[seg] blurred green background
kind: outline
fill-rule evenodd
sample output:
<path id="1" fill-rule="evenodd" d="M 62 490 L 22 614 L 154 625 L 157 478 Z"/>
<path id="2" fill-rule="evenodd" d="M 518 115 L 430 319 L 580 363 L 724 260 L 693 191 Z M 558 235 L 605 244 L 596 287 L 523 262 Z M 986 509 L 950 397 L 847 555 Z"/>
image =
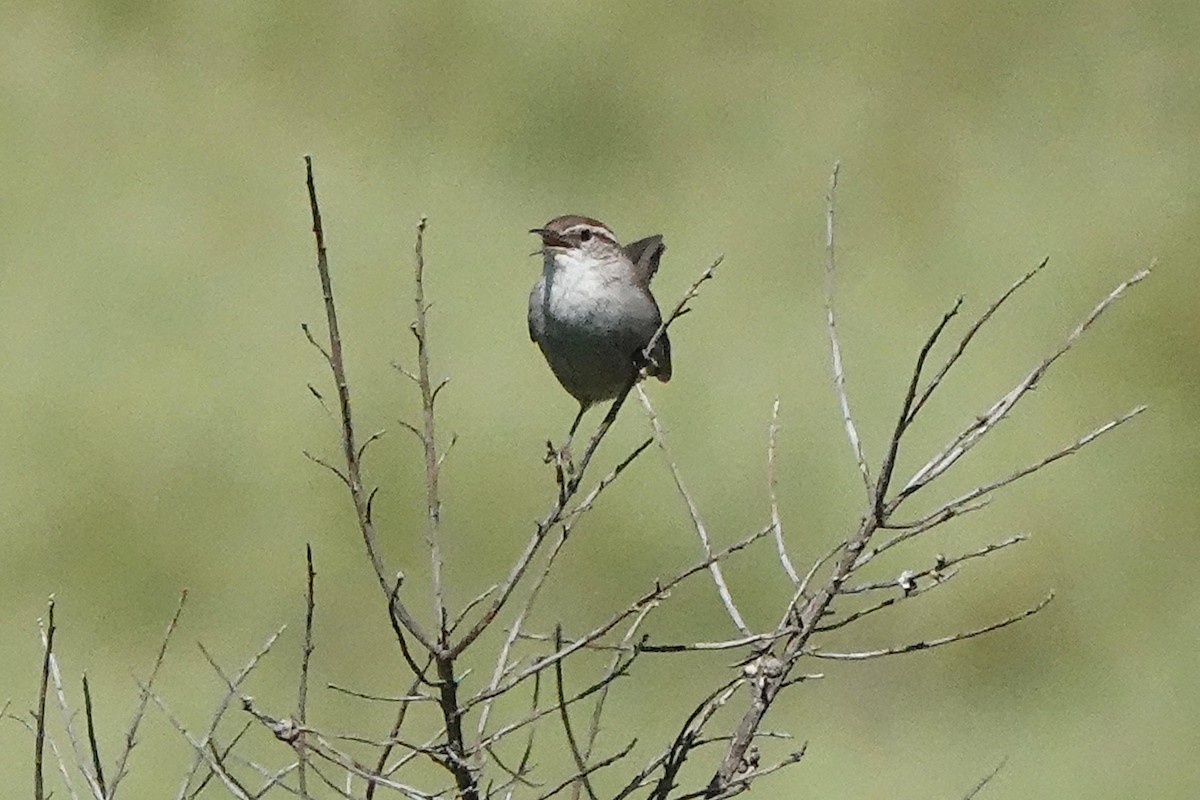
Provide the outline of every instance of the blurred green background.
<path id="1" fill-rule="evenodd" d="M 837 668 L 780 703 L 768 725 L 811 741 L 805 763 L 762 783 L 772 797 L 960 797 L 1005 755 L 1009 763 L 983 797 L 1193 798 L 1200 789 L 1197 539 L 1200 180 L 1200 10 L 1194 2 L 924 3 L 381 3 L 116 1 L 0 4 L 0 165 L 5 183 L 0 241 L 0 486 L 0 693 L 18 714 L 34 705 L 40 658 L 36 621 L 57 594 L 61 665 L 73 695 L 86 668 L 111 756 L 181 587 L 192 592 L 161 689 L 187 723 L 201 727 L 221 688 L 193 644 L 201 640 L 232 670 L 280 623 L 291 626 L 248 689 L 279 714 L 291 708 L 300 643 L 304 543 L 315 546 L 319 600 L 315 679 L 396 693 L 398 664 L 342 488 L 300 452 L 337 456 L 337 428 L 305 388 L 331 384 L 298 324 L 322 322 L 301 156 L 314 154 L 361 433 L 389 429 L 368 459 L 389 559 L 410 574 L 413 605 L 424 614 L 420 451 L 394 420 L 414 417 L 418 398 L 388 364 L 412 360 L 410 275 L 414 222 L 426 213 L 435 371 L 449 376 L 442 428 L 460 435 L 444 474 L 448 572 L 460 604 L 498 578 L 553 495 L 542 442 L 563 433 L 575 409 L 525 335 L 525 298 L 538 270 L 527 229 L 567 211 L 603 218 L 626 240 L 662 230 L 670 247 L 655 290 L 667 306 L 718 253 L 726 262 L 674 336 L 676 379 L 651 388 L 683 472 L 715 538 L 727 543 L 766 521 L 765 440 L 772 399 L 781 398 L 780 484 L 787 539 L 805 565 L 858 522 L 861 486 L 839 424 L 822 325 L 823 196 L 831 162 L 840 159 L 840 301 L 848 386 L 869 455 L 878 460 L 919 342 L 959 292 L 970 316 L 1045 255 L 1051 265 L 993 324 L 915 433 L 903 473 L 1019 379 L 1115 284 L 1157 257 L 1158 272 L 1113 309 L 1014 415 L 926 503 L 1015 468 L 1142 401 L 1150 413 L 1001 496 L 990 509 L 882 565 L 882 576 L 1021 531 L 1033 540 L 841 639 L 847 649 L 883 646 L 968 628 L 1059 593 L 1045 613 L 1013 629 L 933 653 Z M 697 556 L 698 549 L 659 452 L 649 451 L 575 535 L 549 606 L 577 628 Z M 689 681 L 725 675 L 722 661 L 646 661 L 640 679 L 622 684 L 604 745 L 613 750 L 633 731 L 652 743 L 674 731 Z M 133 760 L 128 796 L 172 795 L 190 751 L 155 711 Z M 788 589 L 766 550 L 729 566 L 730 581 L 758 625 L 772 621 Z M 729 635 L 708 584 L 682 592 L 649 631 L 660 639 Z M 31 737 L 10 720 L 0 725 L 0 786 L 28 787 Z M 646 421 L 631 407 L 599 456 L 605 468 L 645 434 Z M 319 692 L 313 713 L 339 730 L 363 723 L 362 707 Z"/>

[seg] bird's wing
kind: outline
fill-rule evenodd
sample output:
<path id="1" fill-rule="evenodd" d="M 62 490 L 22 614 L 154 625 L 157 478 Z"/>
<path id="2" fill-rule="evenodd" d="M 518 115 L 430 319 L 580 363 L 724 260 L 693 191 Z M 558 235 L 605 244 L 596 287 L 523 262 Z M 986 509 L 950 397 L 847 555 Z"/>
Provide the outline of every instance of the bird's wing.
<path id="1" fill-rule="evenodd" d="M 651 355 L 654 368 L 649 373 L 663 382 L 668 382 L 672 375 L 671 350 L 670 343 L 666 330 L 656 342 Z"/>
<path id="2" fill-rule="evenodd" d="M 529 333 L 531 341 L 537 342 L 539 337 L 544 330 L 544 316 L 542 304 L 544 278 L 539 278 L 532 291 L 529 298 L 527 320 Z"/>
<path id="3" fill-rule="evenodd" d="M 661 257 L 666 248 L 661 233 L 634 242 L 624 246 L 623 250 L 633 263 L 635 268 L 635 274 L 640 285 L 647 288 L 658 269 Z"/>

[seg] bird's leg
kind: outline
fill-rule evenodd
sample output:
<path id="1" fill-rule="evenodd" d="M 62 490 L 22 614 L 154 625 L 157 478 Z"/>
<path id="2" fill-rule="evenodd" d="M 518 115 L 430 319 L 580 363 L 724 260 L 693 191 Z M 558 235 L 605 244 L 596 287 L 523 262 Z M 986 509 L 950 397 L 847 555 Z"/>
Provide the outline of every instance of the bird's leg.
<path id="1" fill-rule="evenodd" d="M 555 448 L 548 440 L 547 447 L 546 463 L 554 462 L 564 465 L 568 474 L 574 474 L 574 467 L 569 448 L 577 429 L 588 406 L 581 403 L 580 408 L 569 430 L 565 443 L 561 447 Z"/>
<path id="2" fill-rule="evenodd" d="M 569 430 L 567 440 L 564 446 L 564 450 L 568 448 L 587 408 L 588 407 L 581 402 L 580 408 Z"/>

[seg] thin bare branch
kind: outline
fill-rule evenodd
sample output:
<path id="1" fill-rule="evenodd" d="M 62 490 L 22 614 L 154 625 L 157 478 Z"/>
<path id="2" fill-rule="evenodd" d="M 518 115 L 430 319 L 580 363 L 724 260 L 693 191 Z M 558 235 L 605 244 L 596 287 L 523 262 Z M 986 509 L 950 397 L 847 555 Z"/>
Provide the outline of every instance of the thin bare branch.
<path id="1" fill-rule="evenodd" d="M 219 752 L 214 741 L 208 741 L 207 745 L 218 762 L 222 762 L 233 753 L 234 749 L 249 729 L 253 722 L 246 722 L 238 732 L 223 749 L 223 752 Z M 215 774 L 210 770 L 204 777 L 187 795 L 188 800 L 195 800 L 209 783 Z"/>
<path id="2" fill-rule="evenodd" d="M 328 360 L 337 391 L 341 425 L 341 443 L 343 456 L 346 462 L 345 481 L 349 489 L 361 535 L 379 585 L 389 603 L 390 614 L 396 616 L 400 624 L 430 652 L 436 649 L 435 643 L 425 632 L 403 603 L 393 596 L 390 577 L 380 553 L 374 527 L 368 507 L 368 494 L 364 488 L 360 470 L 359 452 L 356 446 L 349 385 L 345 368 L 342 343 L 333 292 L 327 252 L 319 205 L 317 197 L 311 156 L 305 156 L 306 180 L 317 253 L 317 269 L 321 285 L 329 337 Z"/>
<path id="3" fill-rule="evenodd" d="M 965 561 L 987 556 L 995 552 L 1027 540 L 1027 536 L 1017 535 L 998 542 L 988 544 L 976 550 L 951 558 L 938 555 L 934 566 L 918 572 L 905 571 L 899 579 L 864 583 L 840 588 L 840 594 L 849 595 L 902 586 L 905 582 L 941 572 L 952 566 Z"/>
<path id="4" fill-rule="evenodd" d="M 389 739 L 397 739 L 407 717 L 407 713 L 410 706 L 410 701 L 406 699 L 401 702 L 397 712 L 396 718 L 390 730 Z M 383 774 L 387 762 L 395 746 L 390 744 L 383 747 L 376 764 L 374 772 L 378 774 Z M 365 795 L 365 800 L 373 800 L 378 784 L 374 779 L 368 779 Z M 417 690 L 421 682 L 419 676 L 412 681 L 407 696 L 411 697 Z M 421 699 L 433 699 L 422 696 Z"/>
<path id="5" fill-rule="evenodd" d="M 944 473 L 1010 413 L 1017 403 L 1037 385 L 1052 365 L 1073 347 L 1079 339 L 1105 311 L 1131 287 L 1148 277 L 1150 269 L 1143 269 L 1120 284 L 1090 312 L 1088 316 L 1072 331 L 1056 351 L 1046 358 L 1007 393 L 993 404 L 985 414 L 977 418 L 945 448 L 916 472 L 897 496 L 888 502 L 888 512 L 894 510 L 908 497 Z"/>
<path id="6" fill-rule="evenodd" d="M 798 586 L 795 598 L 788 608 L 788 612 L 784 620 L 779 624 L 782 625 L 786 623 L 786 618 L 791 614 L 796 602 L 807 594 L 808 589 L 815 575 L 821 568 L 825 564 L 837 554 L 847 543 L 843 541 L 837 544 L 815 561 Z"/>
<path id="7" fill-rule="evenodd" d="M 568 746 L 577 769 L 580 783 L 582 784 L 591 800 L 599 800 L 588 778 L 588 770 L 585 758 L 576 739 L 571 723 L 565 693 L 562 660 L 554 662 L 554 671 L 559 712 Z M 560 650 L 563 644 L 561 624 L 555 627 L 554 645 L 556 650 Z"/>
<path id="8" fill-rule="evenodd" d="M 654 437 L 649 437 L 639 445 L 611 471 L 599 481 L 595 487 L 579 503 L 566 517 L 563 524 L 566 532 L 569 533 L 574 523 L 586 512 L 591 509 L 601 492 L 614 482 L 626 468 L 654 442 Z"/>
<path id="9" fill-rule="evenodd" d="M 911 414 L 917 391 L 928 355 L 946 327 L 960 309 L 964 298 L 960 295 L 950 310 L 944 314 L 942 319 L 927 338 L 918 355 L 894 430 L 880 468 L 879 478 L 873 491 L 873 512 L 882 525 L 887 517 L 885 505 L 901 443 L 908 426 L 912 420 Z"/>
<path id="10" fill-rule="evenodd" d="M 56 629 L 54 621 L 55 598 L 51 595 L 48 602 L 47 621 L 43 637 L 43 664 L 39 689 L 37 709 L 35 713 L 34 786 L 34 800 L 46 800 L 43 770 L 44 758 L 44 746 L 46 737 L 45 718 L 46 699 L 50 676 L 54 636 Z"/>
<path id="11" fill-rule="evenodd" d="M 401 793 L 412 800 L 432 800 L 443 793 L 427 793 L 373 772 L 371 769 L 359 763 L 351 756 L 338 750 L 322 737 L 317 736 L 315 745 L 312 749 L 314 754 L 346 770 L 359 778 L 372 781 L 380 786 L 392 789 Z"/>
<path id="12" fill-rule="evenodd" d="M 951 512 L 960 514 L 974 501 L 978 500 L 1067 456 L 1074 454 L 1097 438 L 1136 417 L 1147 409 L 1147 405 L 1139 405 L 1122 415 L 1099 426 L 1070 444 L 1050 454 L 1038 461 L 1021 468 L 998 480 L 979 486 L 941 506 L 926 519 L 935 519 Z"/>
<path id="13" fill-rule="evenodd" d="M 428 665 L 423 669 L 417 664 L 414 656 L 410 650 L 400 618 L 398 614 L 392 613 L 389 618 L 396 638 L 401 650 L 402 656 L 412 672 L 421 682 L 431 687 L 438 687 L 438 681 L 429 679 L 426 674 Z M 397 577 L 389 599 L 389 604 L 394 608 L 398 606 L 399 602 L 397 598 L 405 578 L 401 572 Z M 431 650 L 428 654 L 433 658 L 435 651 Z"/>
<path id="14" fill-rule="evenodd" d="M 315 607 L 315 574 L 311 544 L 306 544 L 305 628 L 298 688 L 297 718 L 302 731 L 307 726 L 307 709 L 309 676 L 311 657 L 315 647 L 313 640 L 313 627 Z M 296 743 L 296 749 L 298 760 L 297 772 L 300 797 L 304 800 L 309 799 L 307 778 L 308 758 L 305 737 L 303 731 Z"/>
<path id="15" fill-rule="evenodd" d="M 149 696 L 164 660 L 167 650 L 184 608 L 188 594 L 185 589 L 181 594 L 175 611 L 165 631 L 151 671 L 140 693 L 138 702 L 124 738 L 124 745 L 118 757 L 112 781 L 108 788 L 107 797 L 111 800 L 115 797 L 118 786 L 127 773 L 127 765 L 129 757 L 136 743 L 136 735 L 149 701 Z"/>
<path id="16" fill-rule="evenodd" d="M 357 459 L 361 463 L 366 452 L 369 446 L 383 437 L 385 434 L 385 430 L 379 430 L 374 433 L 358 448 L 357 455 Z"/>
<path id="17" fill-rule="evenodd" d="M 435 616 L 438 628 L 438 649 L 445 649 L 448 643 L 449 627 L 443 584 L 440 539 L 441 504 L 439 488 L 440 462 L 437 450 L 435 404 L 436 396 L 445 383 L 441 382 L 435 387 L 430 376 L 429 337 L 427 314 L 429 307 L 425 300 L 424 281 L 424 236 L 429 220 L 423 215 L 417 223 L 414 265 L 414 293 L 415 319 L 410 328 L 417 342 L 418 360 L 418 384 L 422 400 L 422 424 L 421 438 L 424 454 L 427 522 L 426 539 L 430 554 Z"/>
<path id="18" fill-rule="evenodd" d="M 840 163 L 835 162 L 831 171 L 826 199 L 826 254 L 824 295 L 826 312 L 826 327 L 830 344 L 834 385 L 846 434 L 855 457 L 868 497 L 873 493 L 873 484 L 860 438 L 851 412 L 845 385 L 845 376 L 839 337 L 837 331 L 834 304 L 834 294 L 836 267 L 834 226 L 836 189 Z"/>
<path id="19" fill-rule="evenodd" d="M 712 692 L 689 713 L 678 734 L 664 753 L 655 759 L 646 767 L 616 795 L 615 800 L 619 800 L 643 784 L 654 771 L 661 768 L 663 773 L 648 796 L 652 800 L 664 800 L 675 787 L 678 774 L 693 749 L 698 746 L 704 728 L 715 714 L 746 681 L 744 674 L 730 680 Z"/>
<path id="20" fill-rule="evenodd" d="M 476 607 L 485 601 L 499 588 L 497 583 L 490 586 L 474 598 L 463 607 L 452 621 L 450 628 L 452 634 L 471 611 Z"/>
<path id="21" fill-rule="evenodd" d="M 978 782 L 963 798 L 963 800 L 971 800 L 997 776 L 1007 764 L 1008 758 L 1006 755 L 997 765 L 992 771 Z"/>
<path id="22" fill-rule="evenodd" d="M 86 672 L 82 677 L 82 685 L 84 697 L 87 734 L 91 759 L 91 766 L 102 798 L 106 798 L 107 794 L 103 770 L 103 766 L 95 730 L 95 718 L 91 692 Z"/>
<path id="23" fill-rule="evenodd" d="M 597 693 L 604 693 L 619 678 L 625 676 L 633 663 L 641 653 L 637 648 L 626 655 L 618 654 L 618 660 L 596 681 L 565 700 L 565 705 L 569 707 Z M 536 706 L 524 717 L 505 724 L 483 739 L 472 750 L 472 754 L 491 747 L 506 737 L 519 730 L 534 723 L 542 718 L 558 711 L 557 704 L 541 708 Z M 535 683 L 539 682 L 542 669 L 532 674 Z M 557 661 L 547 664 L 547 668 L 561 662 Z"/>
<path id="24" fill-rule="evenodd" d="M 320 457 L 307 450 L 302 450 L 302 455 L 314 463 L 328 470 L 333 474 L 344 484 L 349 486 L 349 481 L 343 473 L 339 469 Z"/>
<path id="25" fill-rule="evenodd" d="M 708 533 L 695 503 L 683 482 L 682 477 L 668 445 L 665 434 L 655 410 L 640 385 L 635 389 L 650 422 L 656 440 L 663 453 L 677 490 L 685 503 L 695 531 L 700 541 L 705 557 L 711 557 L 713 552 Z M 750 628 L 745 622 L 738 609 L 726 582 L 718 562 L 714 561 L 709 565 L 709 570 L 721 601 L 734 626 L 745 635 L 752 635 Z M 776 527 L 772 523 L 772 531 Z"/>
<path id="26" fill-rule="evenodd" d="M 535 800 L 547 800 L 561 791 L 601 769 L 619 761 L 628 755 L 637 743 L 637 739 L 633 739 L 626 747 L 614 754 L 591 765 L 585 770 L 576 773 L 563 781 L 554 788 L 539 795 Z"/>
<path id="27" fill-rule="evenodd" d="M 142 690 L 159 708 L 179 734 L 185 739 L 195 752 L 196 758 L 206 764 L 212 774 L 218 778 L 232 796 L 240 800 L 254 800 L 247 791 L 225 768 L 221 762 L 213 753 L 205 740 L 197 740 L 186 728 L 161 697 L 148 686 L 143 684 Z"/>
<path id="28" fill-rule="evenodd" d="M 778 422 L 780 406 L 779 397 L 773 401 L 771 421 L 768 431 L 767 472 L 767 480 L 771 519 L 778 557 L 785 572 L 794 585 L 800 587 L 801 579 L 787 554 L 784 540 L 778 500 L 776 463 L 777 457 L 777 440 L 779 428 Z"/>
<path id="29" fill-rule="evenodd" d="M 644 641 L 640 646 L 643 651 L 653 653 L 708 652 L 740 649 L 756 645 L 766 644 L 799 632 L 797 628 L 785 628 L 770 632 L 750 635 L 722 641 L 656 644 Z"/>
<path id="30" fill-rule="evenodd" d="M 1048 264 L 1049 258 L 1047 257 L 1013 284 L 997 299 L 987 309 L 965 333 L 958 346 L 935 376 L 931 380 L 913 405 L 909 414 L 909 423 L 914 419 L 957 361 L 959 360 L 978 331 L 1013 294 L 1037 274 Z"/>
<path id="31" fill-rule="evenodd" d="M 479 692 L 466 703 L 464 711 L 490 698 L 504 693 L 533 675 L 550 667 L 557 661 L 585 648 L 605 635 L 624 620 L 636 615 L 648 605 L 661 601 L 674 588 L 692 576 L 707 569 L 713 561 L 722 560 L 770 534 L 770 526 L 749 535 L 678 573 L 669 582 L 656 584 L 654 588 L 589 632 L 553 653 L 540 658 L 496 687 Z"/>
<path id="32" fill-rule="evenodd" d="M 439 454 L 437 461 L 437 465 L 440 469 L 452 451 L 458 440 L 458 434 L 453 432 L 452 431 L 450 440 L 443 451 Z"/>
<path id="33" fill-rule="evenodd" d="M 719 793 L 711 794 L 708 788 L 691 792 L 676 796 L 673 800 L 690 800 L 697 797 L 705 797 L 714 800 L 723 800 L 741 793 L 749 789 L 752 782 L 759 778 L 790 766 L 801 760 L 806 753 L 807 742 L 801 748 L 775 764 L 759 769 L 750 769 L 744 774 L 732 780 Z"/>
<path id="34" fill-rule="evenodd" d="M 72 800 L 79 800 L 79 796 L 76 791 L 67 766 L 67 762 L 53 738 L 47 735 L 46 741 L 49 746 L 62 779 Z M 48 799 L 54 796 L 53 791 L 47 794 Z"/>
<path id="35" fill-rule="evenodd" d="M 952 558 L 939 555 L 933 567 L 917 572 L 905 570 L 895 580 L 861 585 L 849 591 L 843 590 L 843 594 L 889 588 L 902 590 L 900 595 L 886 598 L 874 604 L 858 610 L 836 621 L 817 626 L 816 632 L 826 632 L 843 628 L 871 614 L 897 604 L 902 601 L 924 594 L 947 583 L 958 574 L 958 570 L 951 570 L 955 565 L 971 559 L 983 557 L 1007 547 L 1027 540 L 1025 536 L 1016 536 L 996 543 L 990 544 L 976 551 Z M 930 577 L 932 581 L 924 585 L 917 585 L 920 578 Z"/>
<path id="36" fill-rule="evenodd" d="M 227 676 L 201 643 L 197 645 L 200 651 L 226 686 L 226 691 L 213 714 L 208 727 L 202 737 L 196 741 L 199 748 L 195 757 L 177 792 L 176 800 L 182 800 L 189 796 L 189 786 L 200 766 L 211 761 L 208 751 L 220 722 L 232 701 L 238 694 L 241 685 L 273 646 L 287 626 L 280 626 L 264 643 L 241 669 L 233 677 Z"/>
<path id="37" fill-rule="evenodd" d="M 592 714 L 584 750 L 584 756 L 590 758 L 599 733 L 601 720 L 609 689 L 614 681 L 609 680 L 601 686 Z M 629 646 L 640 627 L 651 612 L 658 606 L 654 602 L 646 606 L 635 618 L 619 644 L 619 648 Z M 634 657 L 624 662 L 620 650 L 613 655 L 606 673 L 605 678 L 613 678 L 629 669 Z M 641 652 L 640 644 L 634 652 L 634 656 Z"/>
<path id="38" fill-rule="evenodd" d="M 327 362 L 331 362 L 332 358 L 329 352 L 321 344 L 317 342 L 311 330 L 310 326 L 306 323 L 301 323 L 301 328 L 308 342 L 316 349 L 320 352 Z M 311 393 L 320 401 L 323 406 L 325 405 L 324 399 L 320 392 L 310 383 L 308 387 Z"/>
<path id="39" fill-rule="evenodd" d="M 50 659 L 50 674 L 58 707 L 62 716 L 64 729 L 67 735 L 76 766 L 82 775 L 92 797 L 98 800 L 104 800 L 104 795 L 90 767 L 89 759 L 75 730 L 74 723 L 75 712 L 69 705 L 58 664 L 57 656 L 52 653 Z M 45 644 L 45 635 L 43 631 L 43 639 Z"/>
<path id="40" fill-rule="evenodd" d="M 926 650 L 980 636 L 1016 623 L 1041 611 L 1053 600 L 1054 594 L 1050 593 L 1038 604 L 1017 614 L 979 628 L 934 639 L 920 641 L 894 647 L 875 650 L 854 652 L 835 652 L 809 649 L 803 654 L 814 657 L 834 660 L 853 661 L 864 660 Z"/>
<path id="41" fill-rule="evenodd" d="M 513 646 L 522 633 L 523 626 L 534 606 L 557 558 L 567 539 L 565 528 L 552 547 L 542 569 L 534 579 L 523 605 L 513 622 L 500 649 L 488 688 L 494 692 L 499 686 L 501 681 L 510 668 L 509 661 Z M 494 697 L 485 702 L 480 714 L 477 729 L 477 738 L 483 738 L 491 713 Z"/>
<path id="42" fill-rule="evenodd" d="M 900 529 L 901 532 L 873 548 L 864 551 L 855 562 L 854 569 L 858 569 L 882 553 L 900 544 L 948 521 L 985 508 L 990 504 L 991 498 L 986 497 L 976 502 L 957 507 L 946 507 L 910 525 L 897 525 L 891 522 L 887 527 L 891 529 Z"/>

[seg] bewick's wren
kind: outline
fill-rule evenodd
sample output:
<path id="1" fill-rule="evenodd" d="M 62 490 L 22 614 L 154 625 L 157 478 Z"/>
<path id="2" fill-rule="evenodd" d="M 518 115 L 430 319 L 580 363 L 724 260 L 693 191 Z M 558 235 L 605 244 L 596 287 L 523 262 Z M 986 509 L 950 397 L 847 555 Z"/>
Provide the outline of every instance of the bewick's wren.
<path id="1" fill-rule="evenodd" d="M 642 370 L 664 382 L 671 378 L 670 344 L 665 332 L 658 338 L 648 360 L 642 354 L 661 323 L 661 313 L 649 287 L 665 247 L 659 234 L 622 247 L 609 227 L 593 218 L 566 214 L 530 231 L 542 238 L 543 270 L 529 297 L 528 324 L 531 339 L 537 343 L 558 381 L 581 405 L 568 435 L 568 444 L 588 407 L 616 397 L 636 373 Z"/>

